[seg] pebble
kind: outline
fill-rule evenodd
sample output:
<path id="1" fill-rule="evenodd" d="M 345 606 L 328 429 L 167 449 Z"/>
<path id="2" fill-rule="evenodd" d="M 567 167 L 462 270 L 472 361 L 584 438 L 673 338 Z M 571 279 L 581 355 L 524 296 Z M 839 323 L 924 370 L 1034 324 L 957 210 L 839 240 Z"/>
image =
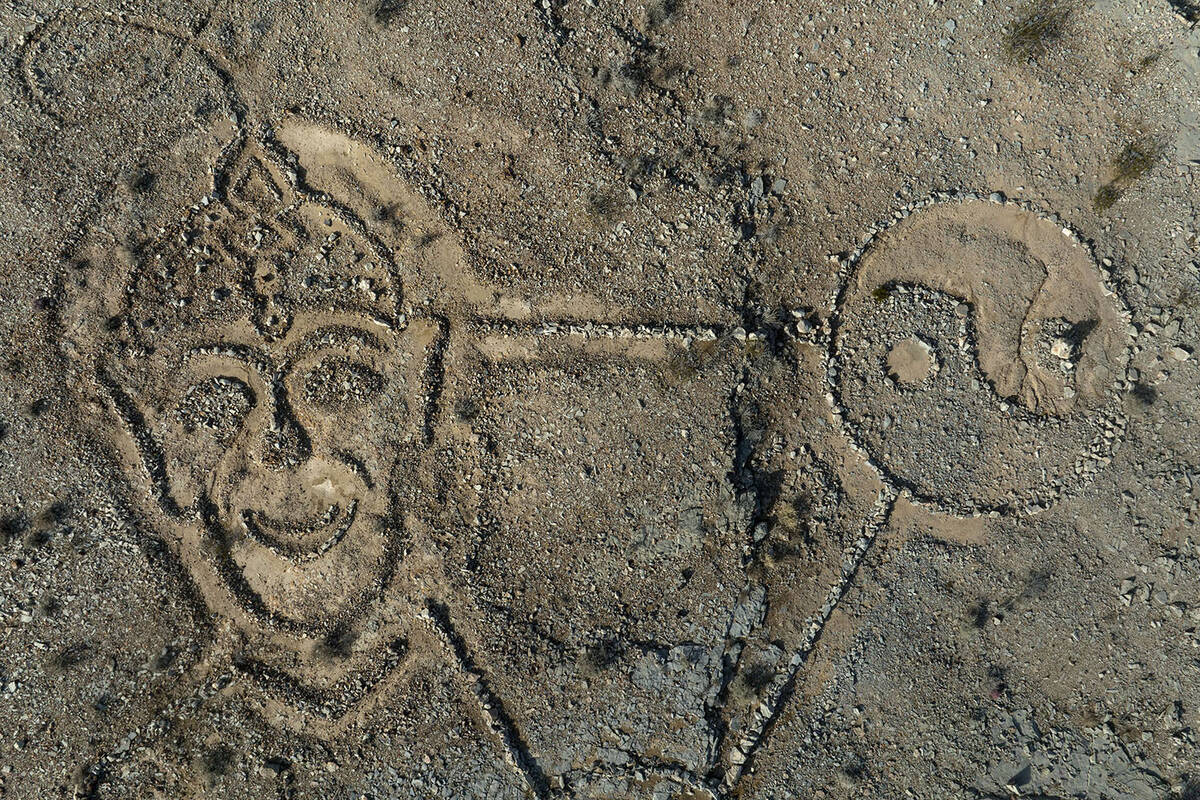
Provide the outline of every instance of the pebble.
<path id="1" fill-rule="evenodd" d="M 1055 340 L 1051 348 L 1051 354 L 1062 360 L 1070 360 L 1073 350 L 1071 343 L 1061 338 Z"/>
<path id="2" fill-rule="evenodd" d="M 1186 348 L 1179 346 L 1175 346 L 1170 349 L 1169 354 L 1174 360 L 1181 362 L 1187 361 L 1191 357 L 1191 352 Z"/>

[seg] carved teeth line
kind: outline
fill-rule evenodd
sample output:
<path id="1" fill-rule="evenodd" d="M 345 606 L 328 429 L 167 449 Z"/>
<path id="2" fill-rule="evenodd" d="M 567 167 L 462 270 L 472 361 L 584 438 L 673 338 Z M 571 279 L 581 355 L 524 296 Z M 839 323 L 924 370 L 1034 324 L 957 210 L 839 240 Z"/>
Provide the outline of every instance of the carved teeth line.
<path id="1" fill-rule="evenodd" d="M 262 513 L 244 509 L 241 516 L 247 533 L 254 541 L 267 548 L 280 557 L 296 563 L 310 562 L 324 555 L 344 538 L 356 518 L 358 501 L 354 499 L 344 513 L 340 513 L 340 509 L 336 504 L 330 506 L 321 518 L 302 526 L 289 526 L 294 534 L 303 537 L 326 528 L 340 515 L 340 521 L 336 529 L 323 541 L 314 546 L 285 542 L 273 534 L 267 532 L 255 517 L 262 517 Z M 278 523 L 271 523 L 271 527 L 278 527 Z"/>

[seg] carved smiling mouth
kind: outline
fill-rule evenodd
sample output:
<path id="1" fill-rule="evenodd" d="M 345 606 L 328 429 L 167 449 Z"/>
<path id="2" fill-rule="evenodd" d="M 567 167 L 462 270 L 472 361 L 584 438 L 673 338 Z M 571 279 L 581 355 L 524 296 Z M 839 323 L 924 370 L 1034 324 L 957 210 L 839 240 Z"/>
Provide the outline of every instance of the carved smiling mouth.
<path id="1" fill-rule="evenodd" d="M 307 522 L 294 522 L 275 519 L 261 511 L 247 509 L 242 511 L 241 517 L 248 535 L 255 541 L 281 556 L 294 561 L 310 561 L 320 557 L 341 541 L 349 530 L 356 517 L 358 501 L 354 499 L 346 508 L 334 503 L 321 515 Z"/>

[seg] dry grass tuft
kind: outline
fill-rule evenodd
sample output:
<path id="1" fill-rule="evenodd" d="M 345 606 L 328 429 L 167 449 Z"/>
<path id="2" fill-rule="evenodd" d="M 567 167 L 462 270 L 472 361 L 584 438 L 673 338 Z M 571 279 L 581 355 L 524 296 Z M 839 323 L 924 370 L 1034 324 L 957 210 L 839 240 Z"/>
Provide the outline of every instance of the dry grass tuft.
<path id="1" fill-rule="evenodd" d="M 1166 143 L 1162 139 L 1150 137 L 1128 142 L 1113 162 L 1113 179 L 1099 188 L 1093 200 L 1095 210 L 1100 213 L 1107 211 L 1116 203 L 1132 183 L 1148 172 L 1165 155 Z"/>
<path id="2" fill-rule="evenodd" d="M 1069 0 L 1029 0 L 1021 8 L 1015 21 L 1006 28 L 1002 42 L 1005 51 L 1011 60 L 1018 62 L 1034 60 L 1047 49 L 1061 40 L 1066 32 L 1071 18 L 1077 10 L 1078 4 Z"/>

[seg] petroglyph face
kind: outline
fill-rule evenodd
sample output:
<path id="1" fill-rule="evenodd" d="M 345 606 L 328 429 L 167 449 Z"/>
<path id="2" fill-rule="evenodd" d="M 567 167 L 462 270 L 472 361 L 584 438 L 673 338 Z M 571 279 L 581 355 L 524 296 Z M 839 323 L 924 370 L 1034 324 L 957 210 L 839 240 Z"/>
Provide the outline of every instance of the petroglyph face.
<path id="1" fill-rule="evenodd" d="M 394 576 L 405 550 L 404 520 L 429 431 L 429 366 L 441 332 L 433 322 L 407 319 L 400 311 L 402 292 L 391 255 L 367 230 L 361 218 L 301 187 L 272 140 L 246 144 L 222 177 L 228 191 L 220 202 L 202 201 L 183 225 L 133 249 L 93 240 L 81 258 L 110 284 L 101 319 L 99 341 L 80 344 L 96 352 L 96 378 L 121 421 L 115 441 L 210 608 L 255 635 L 275 631 L 300 640 L 322 639 L 362 621 Z"/>
<path id="2" fill-rule="evenodd" d="M 199 333 L 164 348 L 152 371 L 166 382 L 154 395 L 165 399 L 161 407 L 144 412 L 146 434 L 161 443 L 167 496 L 202 525 L 198 548 L 207 554 L 232 596 L 249 610 L 268 619 L 317 628 L 328 625 L 364 594 L 383 583 L 394 567 L 404 537 L 397 521 L 404 515 L 391 482 L 396 461 L 419 446 L 424 421 L 419 396 L 424 361 L 416 328 L 397 334 L 359 315 L 302 315 L 295 320 L 286 335 L 273 342 L 236 325 L 213 334 Z"/>
<path id="3" fill-rule="evenodd" d="M 835 389 L 849 433 L 887 477 L 919 499 L 955 514 L 984 512 L 1021 513 L 1057 498 L 1107 455 L 1106 434 L 1117 427 L 1113 389 L 1123 370 L 1126 339 L 1119 305 L 1085 247 L 1045 219 L 1011 204 L 974 201 L 930 206 L 885 231 L 866 248 L 840 298 L 833 348 Z"/>

